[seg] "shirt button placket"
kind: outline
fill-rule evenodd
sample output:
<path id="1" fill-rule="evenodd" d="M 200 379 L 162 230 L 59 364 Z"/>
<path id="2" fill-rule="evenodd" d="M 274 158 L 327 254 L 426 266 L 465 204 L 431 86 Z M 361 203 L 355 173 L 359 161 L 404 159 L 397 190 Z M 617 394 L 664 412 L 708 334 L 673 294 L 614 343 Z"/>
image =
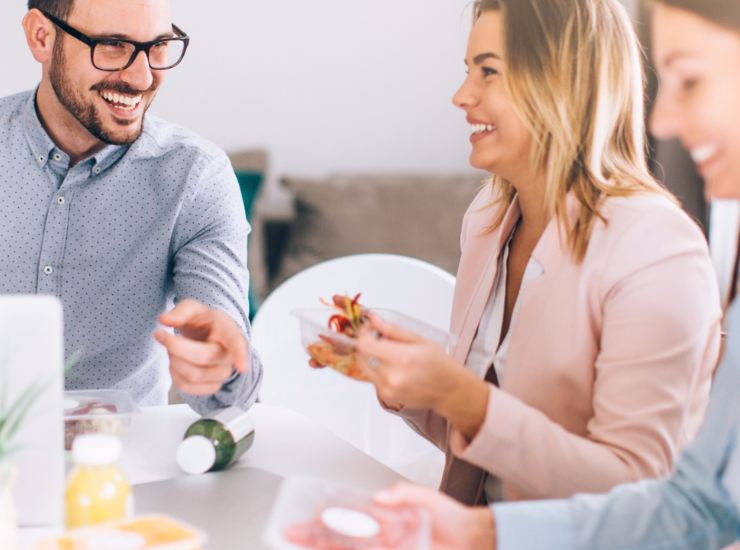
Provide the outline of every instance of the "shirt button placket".
<path id="1" fill-rule="evenodd" d="M 38 293 L 49 294 L 61 297 L 61 286 L 60 271 L 65 245 L 65 237 L 67 233 L 69 210 L 67 206 L 71 190 L 65 185 L 69 178 L 67 173 L 60 187 L 65 190 L 51 199 L 45 225 L 39 266 L 40 272 L 37 288 Z"/>

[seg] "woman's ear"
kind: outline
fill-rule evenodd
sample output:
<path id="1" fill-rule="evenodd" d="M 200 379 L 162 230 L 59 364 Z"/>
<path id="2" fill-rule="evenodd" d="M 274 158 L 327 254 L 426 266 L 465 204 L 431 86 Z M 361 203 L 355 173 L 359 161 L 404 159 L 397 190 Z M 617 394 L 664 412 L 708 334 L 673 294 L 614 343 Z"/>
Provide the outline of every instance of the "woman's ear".
<path id="1" fill-rule="evenodd" d="M 38 9 L 31 9 L 25 16 L 22 23 L 26 39 L 31 52 L 35 60 L 40 63 L 44 64 L 50 61 L 52 57 L 54 45 L 56 38 L 56 29 L 51 21 L 44 16 Z"/>

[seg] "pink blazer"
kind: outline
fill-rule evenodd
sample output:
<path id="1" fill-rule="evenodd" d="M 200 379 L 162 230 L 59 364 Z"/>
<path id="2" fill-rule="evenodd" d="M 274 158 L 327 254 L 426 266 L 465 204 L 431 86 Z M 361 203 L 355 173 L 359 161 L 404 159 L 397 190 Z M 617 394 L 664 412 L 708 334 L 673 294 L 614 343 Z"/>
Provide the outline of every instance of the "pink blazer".
<path id="1" fill-rule="evenodd" d="M 511 334 L 502 388 L 491 387 L 485 422 L 472 442 L 431 411 L 401 411 L 412 426 L 446 452 L 447 458 L 441 489 L 466 503 L 481 502 L 485 470 L 503 481 L 505 499 L 562 498 L 578 492 L 605 492 L 617 484 L 668 474 L 679 451 L 696 433 L 708 402 L 711 377 L 719 355 L 721 310 L 717 285 L 705 239 L 697 226 L 674 204 L 660 195 L 642 194 L 633 197 L 608 199 L 602 211 L 608 223 L 596 222 L 583 263 L 575 264 L 554 220 L 547 228 L 532 254 L 544 271 L 522 289 L 510 330 Z M 511 205 L 499 230 L 485 233 L 493 218 L 491 185 L 481 191 L 464 217 L 461 239 L 462 254 L 458 272 L 450 330 L 459 337 L 454 357 L 463 363 L 469 352 L 496 275 L 498 256 L 520 214 L 517 201 Z M 568 206 L 574 210 L 578 203 L 572 198 Z"/>

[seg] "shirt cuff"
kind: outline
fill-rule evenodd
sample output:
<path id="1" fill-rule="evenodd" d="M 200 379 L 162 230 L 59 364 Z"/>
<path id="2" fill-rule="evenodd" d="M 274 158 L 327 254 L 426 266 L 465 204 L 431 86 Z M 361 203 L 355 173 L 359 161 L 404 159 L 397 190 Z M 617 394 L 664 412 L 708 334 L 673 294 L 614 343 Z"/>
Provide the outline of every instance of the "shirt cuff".
<path id="1" fill-rule="evenodd" d="M 232 368 L 232 373 L 228 379 L 222 384 L 222 389 L 226 388 L 235 381 L 239 376 L 239 372 L 235 369 L 237 368 Z"/>
<path id="2" fill-rule="evenodd" d="M 495 504 L 491 507 L 495 518 L 497 545 L 497 550 L 530 550 L 536 548 L 546 548 L 550 550 L 571 550 L 576 548 L 576 528 L 571 506 L 568 501 L 560 500 L 531 502 Z"/>
<path id="3" fill-rule="evenodd" d="M 496 454 L 497 443 L 493 441 L 496 426 L 511 420 L 500 410 L 502 391 L 489 383 L 490 388 L 485 417 L 483 423 L 472 440 L 468 438 L 461 432 L 453 426 L 450 432 L 450 449 L 455 456 L 471 464 L 478 466 L 483 469 L 490 471 L 492 457 Z"/>

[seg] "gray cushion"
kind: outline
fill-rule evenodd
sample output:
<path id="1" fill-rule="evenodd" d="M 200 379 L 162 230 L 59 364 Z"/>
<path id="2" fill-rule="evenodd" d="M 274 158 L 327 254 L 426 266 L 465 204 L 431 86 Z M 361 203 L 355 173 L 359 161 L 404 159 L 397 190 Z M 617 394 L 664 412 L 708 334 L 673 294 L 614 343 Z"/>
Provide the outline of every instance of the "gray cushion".
<path id="1" fill-rule="evenodd" d="M 478 173 L 450 175 L 396 175 L 390 174 L 368 175 L 336 175 L 323 180 L 295 178 L 284 178 L 283 183 L 295 198 L 296 217 L 277 278 L 273 283 L 273 287 L 289 277 L 319 262 L 333 258 L 358 253 L 395 253 L 425 260 L 452 273 L 456 272 L 460 254 L 459 239 L 462 218 L 468 206 L 485 181 L 485 175 Z"/>

